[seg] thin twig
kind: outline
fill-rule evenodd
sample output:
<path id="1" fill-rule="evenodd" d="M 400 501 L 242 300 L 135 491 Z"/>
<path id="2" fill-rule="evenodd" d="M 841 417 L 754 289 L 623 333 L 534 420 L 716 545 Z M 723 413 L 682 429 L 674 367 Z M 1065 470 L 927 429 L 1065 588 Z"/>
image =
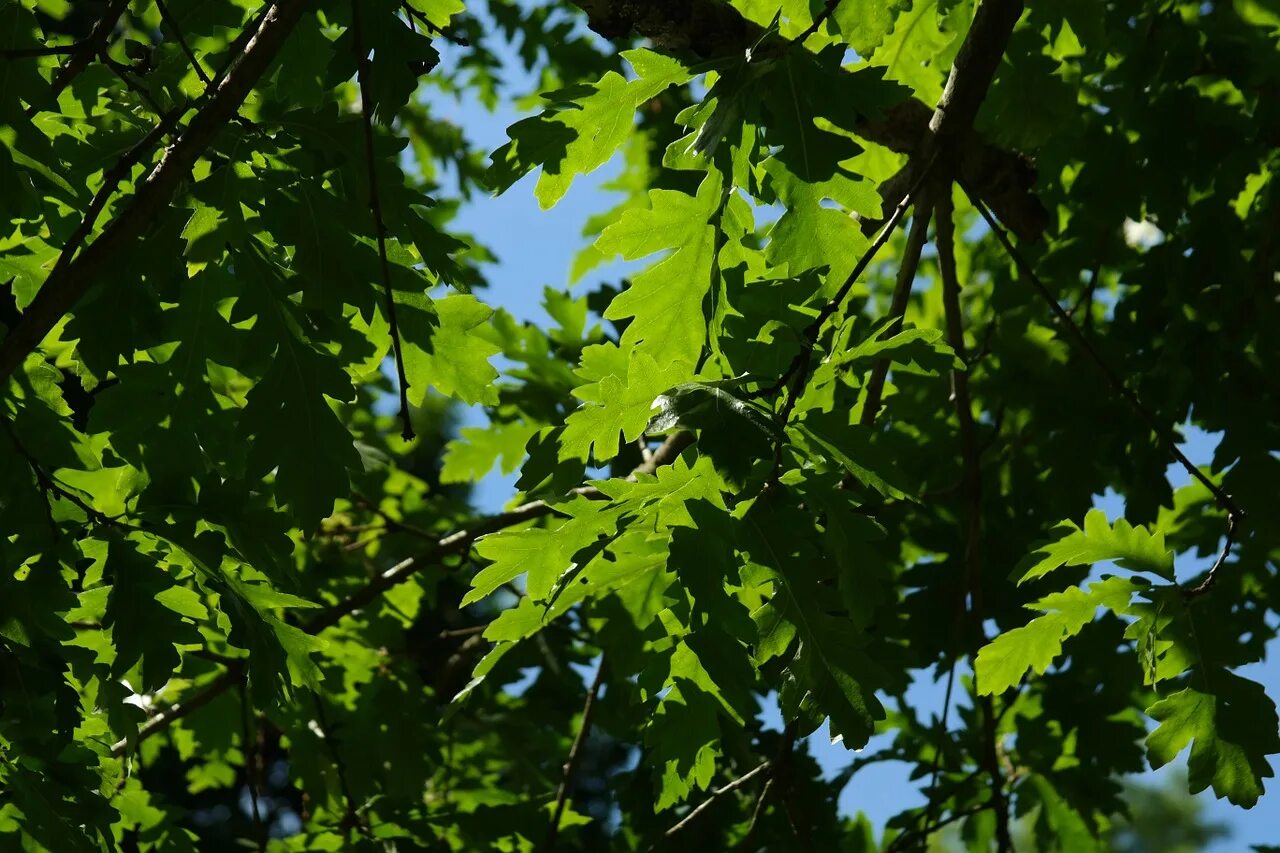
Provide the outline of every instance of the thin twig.
<path id="1" fill-rule="evenodd" d="M 747 829 L 739 846 L 745 848 L 753 835 L 763 812 L 763 808 L 767 798 L 772 789 L 774 780 L 771 775 L 765 782 L 758 797 L 749 823 Z"/>
<path id="2" fill-rule="evenodd" d="M 1224 564 L 1229 555 L 1235 539 L 1237 524 L 1237 517 L 1228 513 L 1226 538 L 1220 553 L 1217 559 L 1202 582 L 1194 587 L 1183 590 L 1183 596 L 1189 599 L 1201 596 L 1209 592 L 1216 583 L 1219 576 L 1219 570 Z"/>
<path id="3" fill-rule="evenodd" d="M 401 436 L 406 442 L 415 438 L 408 395 L 409 383 L 406 373 L 386 246 L 386 231 L 378 189 L 372 111 L 371 65 L 362 41 L 360 0 L 352 0 L 352 32 L 357 61 L 357 78 L 361 100 L 367 177 L 369 185 L 369 201 L 375 229 L 387 315 L 398 377 L 400 409 L 399 414 L 402 426 Z"/>
<path id="4" fill-rule="evenodd" d="M 129 0 L 110 0 L 101 18 L 97 21 L 87 37 L 78 44 L 79 49 L 72 53 L 55 78 L 51 86 L 51 94 L 55 100 L 78 74 L 86 68 L 93 57 L 103 52 L 106 44 L 120 17 L 128 6 Z"/>
<path id="5" fill-rule="evenodd" d="M 197 693 L 186 700 L 169 706 L 152 717 L 140 727 L 134 742 L 138 743 L 171 727 L 174 723 L 210 703 L 242 678 L 243 666 L 229 666 L 226 670 Z M 128 750 L 131 739 L 125 738 L 114 744 L 111 751 L 112 757 L 122 757 Z"/>
<path id="6" fill-rule="evenodd" d="M 918 842 L 927 840 L 929 836 L 951 824 L 960 821 L 989 809 L 994 805 L 990 800 L 979 805 L 954 813 L 946 818 L 916 831 L 904 833 L 896 838 L 886 849 L 886 853 L 895 853 L 901 850 L 919 847 Z"/>
<path id="7" fill-rule="evenodd" d="M 252 820 L 258 835 L 258 848 L 261 852 L 266 850 L 267 830 L 260 811 L 259 800 L 260 771 L 261 767 L 260 755 L 262 743 L 257 743 L 252 731 L 255 714 L 248 697 L 246 686 L 246 680 L 242 678 L 238 684 L 240 699 L 242 723 L 242 756 L 244 761 L 246 784 L 250 796 Z"/>
<path id="8" fill-rule="evenodd" d="M 359 813 L 349 786 L 345 764 L 340 751 L 340 746 L 333 733 L 333 729 L 329 723 L 320 698 L 316 692 L 311 692 L 316 714 L 316 723 L 319 728 L 321 737 L 325 742 L 335 769 L 340 789 L 344 799 L 345 814 L 340 826 L 344 829 L 358 828 L 364 834 L 368 835 L 368 828 Z"/>
<path id="9" fill-rule="evenodd" d="M 1221 507 L 1239 523 L 1247 515 L 1222 488 L 1217 485 L 1186 457 L 1173 440 L 1169 432 L 1163 428 L 1134 392 L 1102 357 L 1036 274 L 1031 264 L 1017 248 L 982 200 L 962 182 L 963 187 L 971 202 L 983 217 L 1016 266 L 1032 285 L 1074 341 L 1095 365 L 1109 386 L 1129 404 L 1165 447 L 1171 456 L 1193 477 L 1207 488 Z"/>
<path id="10" fill-rule="evenodd" d="M 982 519 L 982 483 L 979 446 L 966 370 L 953 369 L 951 373 L 953 402 L 958 420 L 963 469 L 963 492 L 966 508 L 966 526 L 964 544 L 964 586 L 968 589 L 976 632 L 982 638 L 985 619 L 983 603 L 981 567 Z M 936 222 L 936 244 L 943 295 L 942 299 L 949 343 L 960 359 L 965 360 L 966 349 L 960 300 L 960 285 L 956 271 L 954 217 L 949 182 L 945 191 L 939 195 Z M 999 766 L 997 736 L 992 699 L 983 696 L 981 711 L 984 723 L 986 768 L 991 777 L 991 807 L 995 811 L 997 849 L 1002 853 L 1012 850 L 1007 803 L 1004 795 L 1005 777 Z"/>
<path id="11" fill-rule="evenodd" d="M 826 303 L 812 322 L 807 326 L 802 335 L 805 344 L 780 377 L 773 384 L 751 396 L 772 396 L 782 389 L 797 372 L 805 374 L 819 335 L 826 322 L 842 305 L 853 286 L 883 246 L 887 243 L 895 229 L 915 200 L 916 192 L 930 173 L 934 162 L 930 160 L 909 191 L 905 193 L 875 239 L 860 258 L 835 295 Z"/>
<path id="12" fill-rule="evenodd" d="M 754 833 L 759 819 L 763 812 L 764 805 L 776 782 L 781 785 L 786 781 L 779 782 L 779 778 L 785 770 L 793 751 L 797 734 L 797 723 L 793 721 L 786 726 L 772 760 L 768 762 L 769 768 L 769 775 L 757 799 L 747 831 L 738 846 L 744 848 Z M 792 818 L 788 813 L 788 822 Z M 786 791 L 780 793 L 785 797 Z"/>
<path id="13" fill-rule="evenodd" d="M 677 823 L 666 830 L 663 836 L 664 842 L 669 839 L 690 824 L 719 798 L 739 788 L 770 767 L 770 762 L 766 760 L 751 770 L 734 780 L 719 788 L 714 790 L 696 807 L 687 815 Z M 649 846 L 648 851 L 655 851 L 657 843 Z"/>
<path id="14" fill-rule="evenodd" d="M 402 2 L 401 7 L 409 17 L 411 22 L 416 19 L 428 30 L 442 37 L 456 45 L 464 47 L 470 46 L 469 40 L 455 33 L 451 27 L 442 27 L 433 23 L 426 14 L 412 6 L 410 2 Z"/>
<path id="15" fill-rule="evenodd" d="M 840 4 L 841 0 L 826 0 L 824 8 L 818 13 L 809 27 L 793 40 L 795 43 L 800 44 L 816 33 L 827 19 L 832 15 L 836 8 Z"/>
<path id="16" fill-rule="evenodd" d="M 8 418 L 0 418 L 0 423 L 3 427 L 14 449 L 27 463 L 36 478 L 41 490 L 47 495 L 51 493 L 70 502 L 84 512 L 89 521 L 95 524 L 114 525 L 121 521 L 118 517 L 106 516 L 89 505 L 77 495 L 61 484 L 56 478 L 49 474 L 31 452 L 22 443 Z"/>
<path id="17" fill-rule="evenodd" d="M 152 96 L 150 92 L 142 82 L 131 79 L 130 74 L 137 74 L 140 78 L 144 73 L 137 68 L 114 60 L 104 50 L 100 55 L 100 60 L 120 81 L 142 101 L 152 113 L 163 118 L 166 112 Z"/>
<path id="18" fill-rule="evenodd" d="M 922 816 L 922 822 L 927 825 L 932 819 L 940 775 L 943 750 L 939 747 L 935 751 L 930 773 L 930 782 L 927 791 L 928 805 Z M 943 709 L 939 724 L 941 740 L 945 740 L 948 734 L 949 722 L 949 713 L 952 701 L 956 664 L 956 657 L 952 656 L 946 683 Z M 962 613 L 963 611 L 964 598 L 962 594 L 960 601 Z"/>
<path id="19" fill-rule="evenodd" d="M 926 240 L 930 218 L 930 206 L 927 201 L 916 204 L 911 230 L 907 239 L 885 327 L 880 336 L 882 340 L 895 333 L 902 324 L 923 247 Z M 891 360 L 885 356 L 874 361 L 867 382 L 860 422 L 864 426 L 868 426 L 874 422 L 879 412 L 884 386 Z"/>
<path id="20" fill-rule="evenodd" d="M 1079 301 L 1066 313 L 1073 318 L 1083 310 L 1083 328 L 1090 329 L 1092 322 L 1092 310 L 1095 292 L 1100 276 L 1100 265 L 1095 265 L 1091 271 L 1088 281 Z"/>
<path id="21" fill-rule="evenodd" d="M 534 501 L 510 511 L 481 520 L 469 528 L 459 530 L 438 540 L 434 548 L 424 554 L 403 561 L 370 581 L 359 591 L 333 605 L 302 627 L 308 634 L 317 634 L 337 623 L 344 617 L 370 604 L 388 590 L 428 567 L 438 565 L 445 557 L 467 551 L 476 538 L 551 513 L 554 507 L 544 501 Z M 207 704 L 235 683 L 235 674 L 229 670 L 188 701 L 174 704 L 158 714 L 140 729 L 134 742 L 139 742 L 166 729 L 182 718 Z M 635 469 L 628 479 L 633 480 L 642 475 L 652 475 L 658 468 L 671 463 L 695 441 L 692 433 L 680 432 L 671 436 L 655 451 L 651 460 Z M 573 494 L 591 498 L 604 497 L 594 487 L 580 487 Z M 118 757 L 127 751 L 130 742 L 125 738 L 113 745 L 112 754 Z"/>
<path id="22" fill-rule="evenodd" d="M 2 49 L 0 53 L 0 60 L 13 60 L 27 58 L 32 58 L 55 55 L 67 55 L 74 54 L 84 49 L 84 42 L 76 42 L 71 44 L 61 45 L 48 45 L 37 47 Z"/>
<path id="23" fill-rule="evenodd" d="M 593 714 L 598 696 L 606 675 L 607 658 L 602 656 L 594 679 L 587 693 L 582 712 L 580 725 L 563 768 L 561 779 L 557 790 L 551 823 L 542 848 L 543 853 L 550 853 L 556 846 L 562 817 L 566 804 L 569 790 L 582 753 L 582 748 L 590 732 Z"/>
<path id="24" fill-rule="evenodd" d="M 207 73 L 187 42 L 178 22 L 171 15 L 164 0 L 155 0 L 156 5 L 162 19 L 173 32 L 176 39 L 200 80 L 208 87 L 212 83 L 212 79 Z"/>

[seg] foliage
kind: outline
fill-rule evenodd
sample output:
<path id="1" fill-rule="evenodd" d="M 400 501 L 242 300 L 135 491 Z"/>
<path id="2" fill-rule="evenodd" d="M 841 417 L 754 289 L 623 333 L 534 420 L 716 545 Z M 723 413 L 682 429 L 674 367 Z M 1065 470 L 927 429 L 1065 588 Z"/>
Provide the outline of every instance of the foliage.
<path id="1" fill-rule="evenodd" d="M 1270 515 L 1280 457 L 1277 239 L 1280 229 L 1280 18 L 1271 2 L 926 0 L 464 3 L 460 0 L 5 0 L 0 10 L 0 324 L 0 512 L 0 829 L 20 850 L 222 849 L 237 839 L 268 849 L 920 849 L 945 826 L 971 849 L 1013 849 L 1013 823 L 1040 849 L 1106 850 L 1124 804 L 1120 779 L 1188 756 L 1188 787 L 1252 808 L 1263 795 L 1280 742 L 1274 701 L 1237 670 L 1262 658 L 1275 630 L 1280 529 Z M 452 222 L 460 204 L 531 189 L 545 209 L 606 163 L 617 167 L 618 206 L 590 220 L 574 277 L 617 257 L 640 263 L 631 278 L 580 292 L 547 288 L 545 328 L 488 304 L 489 252 Z M 496 107 L 510 53 L 540 84 L 497 152 L 480 151 L 431 105 L 448 96 Z M 927 804 L 903 808 L 878 839 L 868 819 L 839 812 L 839 793 L 875 761 L 906 762 Z M 468 488 L 494 468 L 520 475 L 506 512 L 480 515 Z M 824 777 L 806 743 L 820 731 L 851 752 L 844 773 Z M 1211 462 L 1196 467 L 1176 447 L 1188 424 L 1218 436 Z M 482 409 L 489 426 L 454 430 L 459 405 Z M 916 705 L 920 681 L 946 690 L 941 708 Z M 1124 519 L 1092 507 L 1108 489 L 1124 499 Z"/>

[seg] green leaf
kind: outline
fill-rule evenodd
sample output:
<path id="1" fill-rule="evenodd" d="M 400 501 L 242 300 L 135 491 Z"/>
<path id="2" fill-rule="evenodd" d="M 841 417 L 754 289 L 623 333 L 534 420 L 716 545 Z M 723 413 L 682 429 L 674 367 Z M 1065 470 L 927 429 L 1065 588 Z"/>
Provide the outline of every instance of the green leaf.
<path id="1" fill-rule="evenodd" d="M 908 488 L 904 477 L 882 453 L 878 453 L 872 442 L 872 434 L 868 428 L 848 424 L 844 413 L 822 413 L 810 412 L 803 422 L 792 427 L 806 445 L 836 463 L 864 485 L 878 493 L 893 499 L 912 500 L 912 490 Z"/>
<path id="2" fill-rule="evenodd" d="M 1204 673 L 1213 691 L 1206 693 L 1189 687 L 1157 701 L 1146 712 L 1161 725 L 1148 736 L 1146 743 L 1152 767 L 1158 769 L 1172 760 L 1190 743 L 1189 786 L 1193 794 L 1212 786 L 1216 796 L 1246 808 L 1253 807 L 1264 792 L 1262 780 L 1275 775 L 1265 756 L 1280 752 L 1275 704 L 1266 696 L 1262 686 L 1221 669 Z"/>
<path id="3" fill-rule="evenodd" d="M 502 192 L 538 165 L 543 168 L 535 192 L 543 209 L 553 207 L 568 190 L 575 176 L 593 172 L 608 161 L 634 130 L 636 108 L 671 86 L 688 81 L 694 72 L 676 60 L 641 48 L 624 54 L 638 76 L 630 82 L 616 72 L 609 72 L 593 85 L 581 85 L 549 93 L 545 97 L 552 101 L 553 108 L 536 117 L 517 122 L 507 131 L 512 141 L 493 154 L 489 180 L 496 191 Z"/>
<path id="4" fill-rule="evenodd" d="M 155 564 L 153 557 L 139 552 L 133 542 L 117 541 L 110 544 L 106 566 L 114 580 L 107 601 L 103 624 L 111 628 L 115 656 L 113 671 L 119 678 L 141 662 L 141 679 L 136 686 L 138 690 L 155 690 L 164 684 L 179 667 L 180 659 L 175 644 L 200 643 L 200 637 L 192 624 L 182 618 L 203 619 L 207 614 L 198 594 L 187 588 L 178 586 L 164 568 Z"/>
<path id="5" fill-rule="evenodd" d="M 510 474 L 520 466 L 527 443 L 538 430 L 537 424 L 521 421 L 495 423 L 485 428 L 465 427 L 460 430 L 460 438 L 449 442 L 446 448 L 440 477 L 443 483 L 458 483 L 478 481 L 499 463 L 502 474 Z"/>
<path id="6" fill-rule="evenodd" d="M 692 371 L 692 362 L 674 361 L 661 368 L 647 352 L 633 351 L 629 362 L 625 379 L 615 374 L 606 375 L 597 383 L 577 389 L 574 394 L 587 401 L 567 417 L 561 439 L 562 456 L 586 459 L 593 455 L 598 462 L 610 459 L 617 455 L 621 443 L 634 443 L 642 434 L 659 407 L 662 393 L 688 379 Z"/>
<path id="7" fill-rule="evenodd" d="M 780 497 L 755 503 L 745 518 L 737 541 L 752 564 L 764 569 L 776 592 L 767 609 L 753 613 L 765 648 L 757 650 L 757 657 L 774 655 L 782 645 L 782 639 L 793 632 L 800 642 L 788 669 L 812 706 L 829 718 L 833 736 L 840 737 L 847 748 L 856 749 L 865 744 L 885 712 L 873 692 L 883 676 L 875 662 L 863 650 L 869 640 L 849 620 L 833 613 L 820 576 L 814 571 L 819 567 L 818 549 L 804 534 L 814 526 L 802 514 L 783 505 Z M 783 619 L 792 626 L 784 631 L 772 624 Z"/>
<path id="8" fill-rule="evenodd" d="M 604 316 L 615 321 L 631 318 L 620 343 L 623 348 L 646 353 L 665 362 L 696 362 L 707 338 L 703 301 L 710 288 L 715 250 L 715 230 L 710 223 L 723 204 L 722 183 L 718 173 L 710 173 L 701 183 L 696 198 L 671 190 L 650 190 L 650 208 L 632 208 L 603 232 L 595 244 L 606 257 L 618 254 L 630 260 L 668 249 L 674 250 L 669 256 L 633 278 L 628 288 L 611 302 Z"/>
<path id="9" fill-rule="evenodd" d="M 1086 515 L 1083 529 L 1068 521 L 1061 522 L 1056 530 L 1066 532 L 1057 540 L 1045 545 L 1022 561 L 1015 571 L 1022 583 L 1039 578 L 1065 565 L 1082 565 L 1115 560 L 1118 566 L 1135 571 L 1147 571 L 1169 581 L 1174 579 L 1173 552 L 1166 548 L 1163 533 L 1150 533 L 1142 526 L 1133 527 L 1123 518 L 1117 519 L 1114 526 L 1109 525 L 1104 512 L 1095 508 Z"/>
<path id="10" fill-rule="evenodd" d="M 1028 606 L 1045 614 L 1034 619 L 1024 626 L 1002 633 L 980 650 L 974 663 L 979 692 L 983 695 L 998 695 L 1016 686 L 1029 670 L 1042 675 L 1061 654 L 1063 643 L 1093 621 L 1099 606 L 1119 614 L 1127 611 L 1132 594 L 1141 587 L 1128 579 L 1112 577 L 1090 585 L 1087 591 L 1075 586 L 1059 593 L 1053 593 Z"/>
<path id="11" fill-rule="evenodd" d="M 501 350 L 479 333 L 493 315 L 493 310 L 470 295 L 454 294 L 432 303 L 425 296 L 397 294 L 397 302 L 403 303 L 400 313 L 405 365 L 410 387 L 409 396 L 415 406 L 423 406 L 429 388 L 467 403 L 497 404 L 498 400 L 497 372 L 488 360 Z"/>

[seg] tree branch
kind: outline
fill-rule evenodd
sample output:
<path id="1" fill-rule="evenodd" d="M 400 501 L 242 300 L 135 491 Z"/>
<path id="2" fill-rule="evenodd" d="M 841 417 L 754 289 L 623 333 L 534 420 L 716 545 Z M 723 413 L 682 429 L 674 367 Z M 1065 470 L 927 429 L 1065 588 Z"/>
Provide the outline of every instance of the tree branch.
<path id="1" fill-rule="evenodd" d="M 120 17 L 128 6 L 129 0 L 110 0 L 101 18 L 96 22 L 89 35 L 82 41 L 77 44 L 77 50 L 72 53 L 55 78 L 51 86 L 51 94 L 55 100 L 75 77 L 87 67 L 92 58 L 102 52 Z"/>
<path id="2" fill-rule="evenodd" d="M 635 33 L 652 40 L 657 49 L 673 53 L 692 53 L 704 59 L 743 55 L 750 47 L 756 52 L 786 50 L 794 45 L 747 20 L 723 0 L 653 0 L 643 3 L 627 0 L 571 0 L 587 13 L 590 28 L 607 39 L 621 39 Z M 1002 150 L 968 131 L 973 116 L 961 121 L 971 105 L 967 95 L 955 101 L 956 122 L 966 130 L 956 134 L 956 170 L 1024 240 L 1037 240 L 1049 224 L 1048 213 L 1032 191 L 1036 176 L 1033 162 L 1023 154 Z M 860 117 L 854 129 L 861 137 L 898 153 L 915 154 L 928 134 L 936 111 L 918 100 L 912 98 L 886 108 L 878 118 Z M 987 27 L 983 22 L 1000 23 L 1011 5 L 1002 0 L 996 13 L 979 11 L 971 31 Z M 972 45 L 978 55 L 964 60 L 963 69 L 985 65 L 977 60 L 987 52 L 989 40 L 984 38 Z"/>
<path id="3" fill-rule="evenodd" d="M 882 339 L 892 335 L 902 323 L 921 254 L 927 235 L 931 212 L 928 201 L 918 201 L 916 207 L 911 230 L 907 239 L 888 314 L 888 321 L 880 336 Z M 873 364 L 867 382 L 860 422 L 864 427 L 873 424 L 879 413 L 884 384 L 891 360 L 887 358 L 878 358 Z"/>
<path id="4" fill-rule="evenodd" d="M 685 817 L 665 831 L 663 838 L 664 843 L 695 820 L 719 798 L 741 787 L 771 766 L 770 761 L 764 761 L 748 772 L 721 787 L 710 792 L 709 796 L 705 799 Z M 657 843 L 649 846 L 648 851 L 655 851 Z"/>
<path id="5" fill-rule="evenodd" d="M 803 31 L 800 35 L 796 37 L 795 42 L 801 44 L 813 35 L 817 33 L 824 23 L 834 12 L 842 0 L 826 0 L 823 9 L 815 16 L 813 21 L 810 26 Z"/>
<path id="6" fill-rule="evenodd" d="M 1221 508 L 1238 523 L 1246 517 L 1246 512 L 1220 487 L 1194 465 L 1177 446 L 1171 435 L 1156 419 L 1122 378 L 1113 370 L 1054 297 L 1023 254 L 1018 250 L 992 213 L 974 191 L 962 182 L 962 187 L 1023 276 L 1029 281 L 1072 340 L 1092 361 L 1112 390 L 1125 400 L 1155 435 L 1171 456 L 1194 478 L 1207 488 Z"/>
<path id="7" fill-rule="evenodd" d="M 930 835 L 947 826 L 975 815 L 993 807 L 993 803 L 989 801 L 954 813 L 946 818 L 916 831 L 904 833 L 896 838 L 886 849 L 886 853 L 896 853 L 896 851 L 919 848 L 923 846 L 919 843 L 927 840 Z"/>
<path id="8" fill-rule="evenodd" d="M 178 22 L 171 15 L 164 0 L 154 0 L 162 19 L 172 31 L 176 40 L 199 78 L 207 87 L 212 84 L 212 79 L 207 73 L 187 42 Z"/>
<path id="9" fill-rule="evenodd" d="M 308 0 L 278 0 L 265 15 L 260 30 L 249 40 L 239 61 L 217 88 L 208 104 L 195 115 L 186 131 L 168 149 L 145 183 L 136 191 L 127 207 L 105 229 L 100 236 L 71 262 L 49 275 L 22 317 L 0 345 L 0 383 L 9 377 L 101 275 L 118 254 L 134 244 L 169 204 L 180 184 L 220 130 L 227 124 L 284 43 L 300 16 L 312 6 Z"/>
<path id="10" fill-rule="evenodd" d="M 595 677 L 589 689 L 583 706 L 581 723 L 564 766 L 560 783 L 557 791 L 551 824 L 542 848 L 543 853 L 550 853 L 556 846 L 560 825 L 568 795 L 568 791 L 580 760 L 582 748 L 589 734 L 596 702 L 606 674 L 607 658 L 602 655 Z"/>
<path id="11" fill-rule="evenodd" d="M 37 47 L 0 49 L 0 60 L 14 60 L 26 58 L 34 58 L 55 55 L 69 55 L 84 50 L 84 42 L 76 42 L 71 44 L 57 45 L 46 45 Z"/>
<path id="12" fill-rule="evenodd" d="M 951 373 L 953 402 L 958 421 L 963 465 L 963 492 L 966 508 L 966 524 L 963 559 L 965 582 L 971 602 L 975 631 L 980 646 L 983 638 L 984 615 L 981 572 L 982 512 L 982 483 L 979 448 L 966 369 L 953 369 Z M 963 360 L 966 354 L 960 299 L 960 287 L 955 265 L 953 211 L 948 184 L 947 193 L 940 197 L 937 210 L 936 245 L 943 293 L 942 298 L 948 339 L 954 351 Z M 995 811 L 997 849 L 1002 853 L 1012 850 L 1007 803 L 1004 795 L 1005 777 L 999 765 L 997 735 L 992 698 L 986 695 L 980 700 L 984 731 L 984 766 L 991 779 L 990 807 Z"/>
<path id="13" fill-rule="evenodd" d="M 353 45 L 357 61 L 357 79 L 360 93 L 367 178 L 369 186 L 369 202 L 374 224 L 388 321 L 398 378 L 399 412 L 402 428 L 401 436 L 406 442 L 415 438 L 408 395 L 409 383 L 406 372 L 386 247 L 386 230 L 381 208 L 377 179 L 372 112 L 371 64 L 363 44 L 360 7 L 361 0 L 351 0 Z"/>
<path id="14" fill-rule="evenodd" d="M 158 713 L 141 726 L 132 742 L 138 743 L 169 728 L 179 720 L 207 705 L 231 687 L 237 684 L 243 676 L 243 665 L 229 665 L 222 673 L 197 693 L 184 701 L 174 703 Z M 121 757 L 126 753 L 130 745 L 131 739 L 125 737 L 112 746 L 111 753 L 112 757 Z"/>
<path id="15" fill-rule="evenodd" d="M 465 552 L 478 537 L 552 512 L 553 507 L 544 501 L 533 501 L 515 509 L 480 521 L 470 528 L 457 531 L 438 540 L 435 547 L 426 553 L 403 561 L 372 580 L 361 590 L 327 609 L 302 629 L 310 634 L 317 634 L 340 621 L 345 616 L 375 601 L 381 594 L 427 567 L 438 564 L 444 557 Z M 170 727 L 173 723 L 207 704 L 235 683 L 235 679 L 242 666 L 228 666 L 227 671 L 188 701 L 174 704 L 154 717 L 139 729 L 135 742 L 139 742 Z M 669 437 L 654 453 L 650 461 L 636 468 L 628 478 L 633 480 L 641 474 L 652 475 L 657 468 L 671 463 L 696 440 L 690 432 L 679 432 Z M 604 498 L 598 489 L 588 486 L 576 489 L 573 493 L 591 498 Z M 123 755 L 129 745 L 129 739 L 123 739 L 113 746 L 112 755 Z"/>

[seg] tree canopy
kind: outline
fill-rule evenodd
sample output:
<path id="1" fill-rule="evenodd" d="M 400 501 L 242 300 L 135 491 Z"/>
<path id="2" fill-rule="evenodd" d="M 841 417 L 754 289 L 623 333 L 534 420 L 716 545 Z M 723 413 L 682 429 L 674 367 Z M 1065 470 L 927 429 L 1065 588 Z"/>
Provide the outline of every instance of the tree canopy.
<path id="1" fill-rule="evenodd" d="M 0 834 L 18 850 L 353 849 L 622 849 L 916 850 L 945 835 L 972 849 L 1103 850 L 1123 827 L 1125 778 L 1186 758 L 1188 787 L 1251 809 L 1262 797 L 1280 741 L 1275 704 L 1240 668 L 1263 659 L 1280 623 L 1275 489 L 1280 475 L 1280 6 L 1272 0 L 546 0 L 2 0 L 0 37 Z M 519 321 L 487 296 L 492 254 L 454 222 L 460 205 L 530 191 L 546 210 L 607 163 L 616 205 L 589 220 L 567 282 L 542 294 L 548 324 Z M 509 46 L 536 85 L 500 148 L 487 152 L 430 105 L 440 96 L 495 107 Z M 922 796 L 879 830 L 836 800 L 865 766 L 904 762 Z M 494 469 L 519 476 L 502 513 L 478 511 L 470 487 Z M 823 774 L 806 744 L 820 730 L 848 753 L 842 772 Z M 1216 437 L 1211 460 L 1196 465 L 1182 448 L 1190 428 Z M 572 282 L 621 257 L 634 273 L 588 288 Z M 919 706 L 915 685 L 945 690 L 941 708 Z M 485 425 L 455 429 L 460 406 L 483 411 Z M 1123 518 L 1095 507 L 1103 493 L 1122 498 Z"/>

